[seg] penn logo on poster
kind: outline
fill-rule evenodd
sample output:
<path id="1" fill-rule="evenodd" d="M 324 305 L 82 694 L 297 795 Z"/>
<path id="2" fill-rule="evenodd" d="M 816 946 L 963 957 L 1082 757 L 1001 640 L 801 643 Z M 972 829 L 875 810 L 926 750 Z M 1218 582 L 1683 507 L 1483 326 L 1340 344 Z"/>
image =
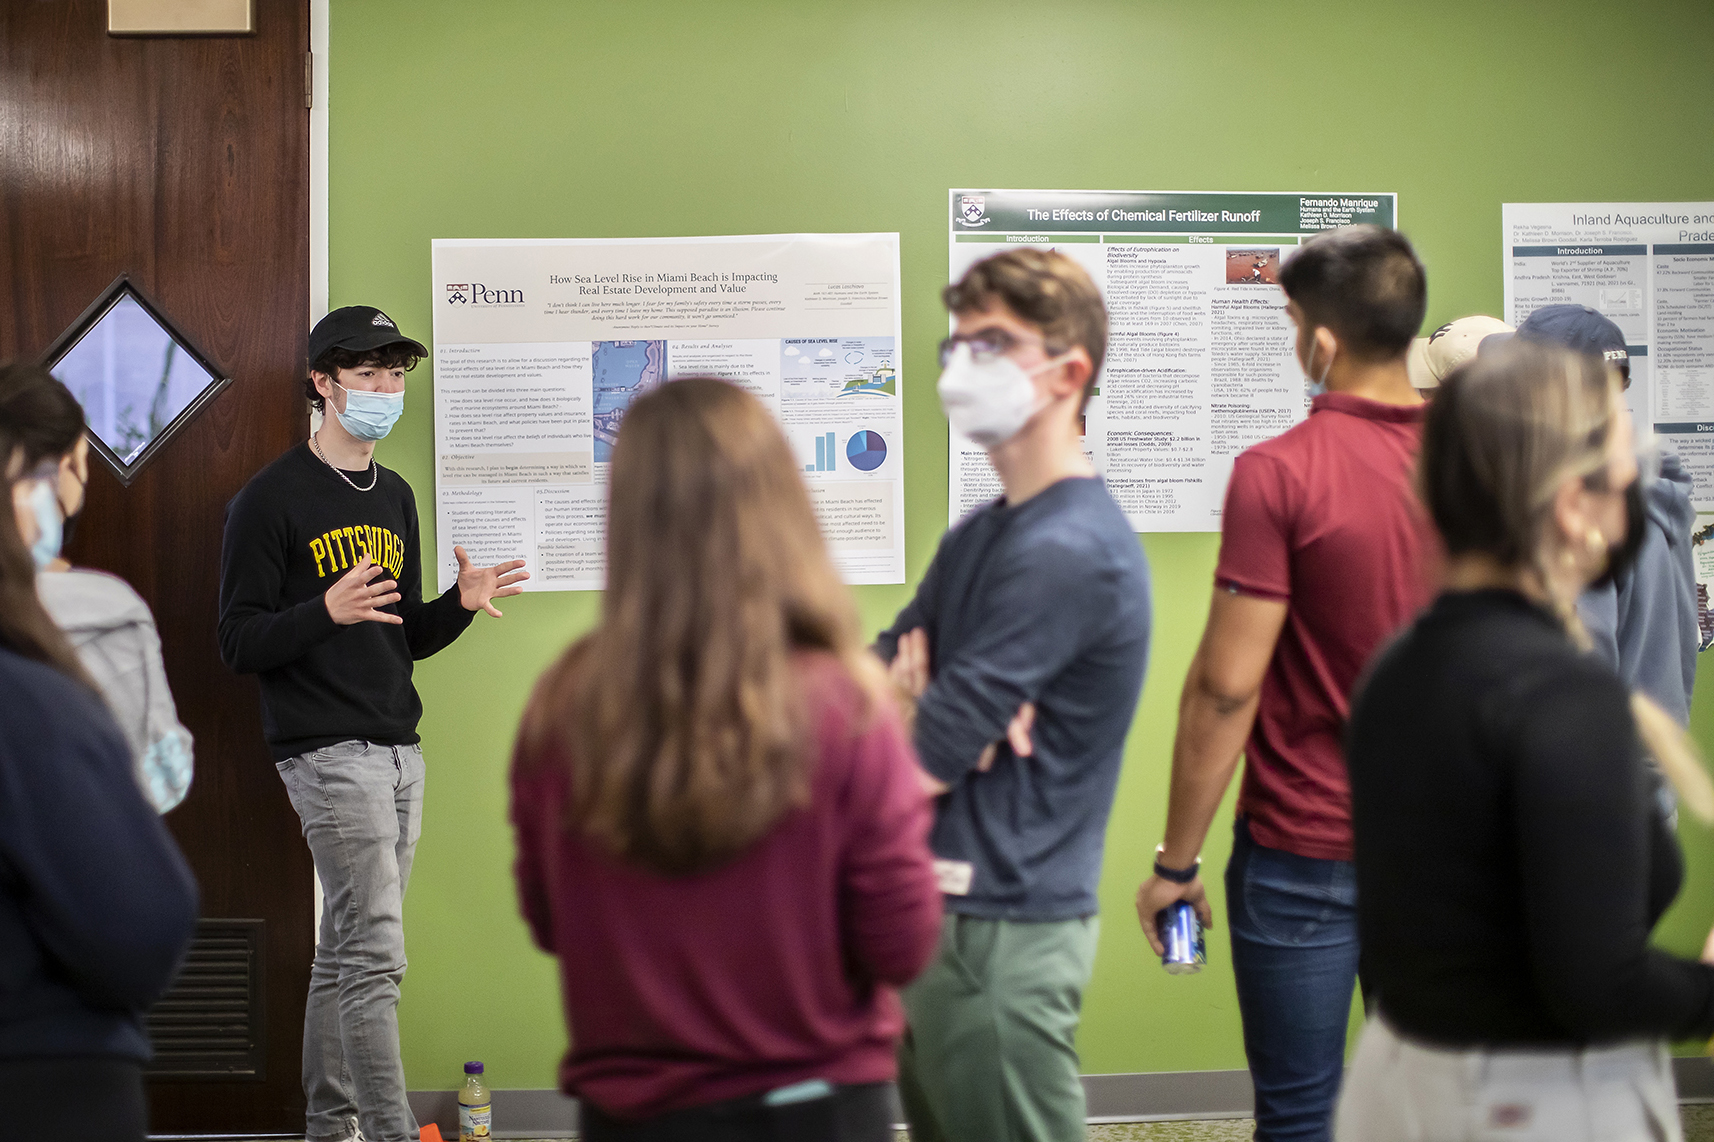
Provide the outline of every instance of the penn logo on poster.
<path id="1" fill-rule="evenodd" d="M 446 287 L 447 303 L 455 305 L 486 306 L 522 306 L 526 303 L 523 289 L 493 288 L 479 282 L 465 283 L 448 283 Z"/>

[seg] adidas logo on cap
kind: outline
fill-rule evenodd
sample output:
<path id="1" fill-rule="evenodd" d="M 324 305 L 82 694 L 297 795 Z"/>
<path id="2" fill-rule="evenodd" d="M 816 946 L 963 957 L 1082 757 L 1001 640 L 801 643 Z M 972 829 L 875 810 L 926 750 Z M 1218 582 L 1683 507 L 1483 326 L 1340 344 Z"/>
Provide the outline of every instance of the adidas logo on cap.
<path id="1" fill-rule="evenodd" d="M 377 312 L 372 319 L 372 324 L 376 326 L 383 326 L 396 329 L 396 324 L 383 313 Z"/>

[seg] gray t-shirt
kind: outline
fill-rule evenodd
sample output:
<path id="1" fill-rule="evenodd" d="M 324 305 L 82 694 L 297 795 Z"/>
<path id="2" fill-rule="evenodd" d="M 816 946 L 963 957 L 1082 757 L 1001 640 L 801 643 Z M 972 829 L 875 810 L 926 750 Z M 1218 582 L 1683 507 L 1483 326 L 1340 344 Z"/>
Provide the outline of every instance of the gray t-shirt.
<path id="1" fill-rule="evenodd" d="M 67 635 L 84 667 L 96 682 L 130 748 L 138 784 L 158 812 L 164 813 L 179 804 L 187 794 L 193 771 L 192 735 L 177 719 L 176 706 L 167 681 L 157 629 L 148 606 L 125 581 L 101 572 L 74 569 L 62 572 L 47 571 L 37 574 L 37 593 L 50 616 Z"/>

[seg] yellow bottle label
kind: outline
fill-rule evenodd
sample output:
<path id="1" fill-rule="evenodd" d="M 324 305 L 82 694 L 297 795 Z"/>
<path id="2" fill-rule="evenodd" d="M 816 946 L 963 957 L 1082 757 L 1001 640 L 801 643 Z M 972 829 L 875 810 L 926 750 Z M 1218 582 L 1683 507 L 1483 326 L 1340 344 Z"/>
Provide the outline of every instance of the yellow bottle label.
<path id="1" fill-rule="evenodd" d="M 478 1105 L 468 1105 L 459 1103 L 460 1142 L 486 1142 L 491 1136 L 491 1102 Z"/>

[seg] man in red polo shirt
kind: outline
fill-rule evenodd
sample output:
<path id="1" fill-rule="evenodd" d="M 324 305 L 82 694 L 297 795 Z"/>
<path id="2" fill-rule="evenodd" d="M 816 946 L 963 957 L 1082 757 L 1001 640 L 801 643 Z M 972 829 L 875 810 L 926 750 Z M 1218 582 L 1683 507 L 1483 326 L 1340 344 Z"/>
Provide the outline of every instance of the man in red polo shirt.
<path id="1" fill-rule="evenodd" d="M 1349 789 L 1341 745 L 1353 688 L 1368 659 L 1431 598 L 1435 545 L 1412 486 L 1424 403 L 1410 381 L 1405 358 L 1427 308 L 1424 270 L 1403 235 L 1370 225 L 1327 231 L 1305 243 L 1279 274 L 1297 332 L 1296 357 L 1317 392 L 1307 421 L 1239 456 L 1227 492 L 1211 613 L 1181 697 L 1166 830 L 1152 876 L 1137 891 L 1139 920 L 1158 954 L 1157 912 L 1176 900 L 1190 901 L 1207 924 L 1213 921 L 1199 874 L 1199 851 L 1242 752 L 1247 758 L 1226 882 L 1234 966 L 1247 1055 L 1256 1091 L 1257 1140 L 1327 1140 L 1339 1083 L 1358 955 Z"/>

